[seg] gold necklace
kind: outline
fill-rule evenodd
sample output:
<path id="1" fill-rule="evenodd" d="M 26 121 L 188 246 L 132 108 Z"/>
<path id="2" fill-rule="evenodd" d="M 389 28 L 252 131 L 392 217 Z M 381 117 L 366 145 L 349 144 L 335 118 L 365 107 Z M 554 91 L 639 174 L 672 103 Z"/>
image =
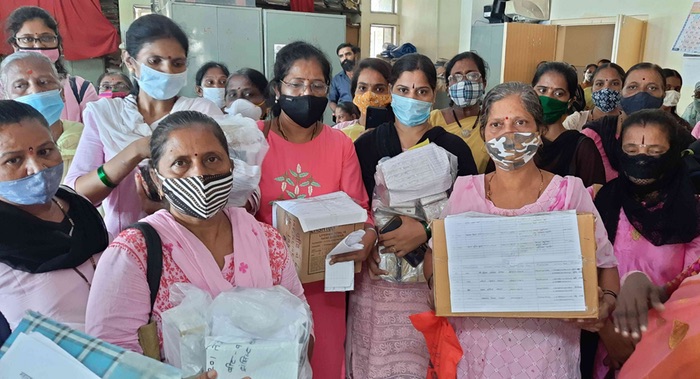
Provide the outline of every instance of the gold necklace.
<path id="1" fill-rule="evenodd" d="M 277 126 L 281 136 L 287 141 L 289 141 L 288 137 L 285 134 L 282 128 L 282 124 L 279 118 L 279 117 L 276 118 Z M 314 126 L 314 128 L 311 137 L 309 141 L 313 140 L 317 131 L 317 128 L 320 122 L 317 121 Z"/>
<path id="2" fill-rule="evenodd" d="M 64 215 L 68 220 L 71 226 L 71 228 L 68 234 L 71 238 L 75 227 L 75 223 L 65 210 L 61 204 L 53 197 L 52 200 L 59 208 Z M 75 267 L 72 269 L 87 283 L 88 287 L 91 287 L 91 283 L 88 280 L 86 276 Z M 93 256 L 89 258 L 92 264 L 94 270 L 96 270 L 96 263 Z"/>
<path id="3" fill-rule="evenodd" d="M 69 237 L 72 237 L 72 234 L 74 230 L 75 225 L 73 220 L 72 219 L 67 213 L 61 204 L 54 198 L 52 198 L 52 200 L 59 208 L 63 214 L 68 220 L 71 226 L 69 233 L 68 232 Z"/>
<path id="4" fill-rule="evenodd" d="M 487 192 L 486 196 L 489 201 L 492 201 L 491 194 L 492 194 L 491 189 L 492 188 L 491 184 L 493 180 L 496 175 L 496 171 L 491 177 L 488 182 L 489 188 Z M 543 189 L 544 179 L 542 171 L 538 168 L 541 177 L 541 181 L 536 200 L 537 198 L 538 200 L 542 193 Z"/>

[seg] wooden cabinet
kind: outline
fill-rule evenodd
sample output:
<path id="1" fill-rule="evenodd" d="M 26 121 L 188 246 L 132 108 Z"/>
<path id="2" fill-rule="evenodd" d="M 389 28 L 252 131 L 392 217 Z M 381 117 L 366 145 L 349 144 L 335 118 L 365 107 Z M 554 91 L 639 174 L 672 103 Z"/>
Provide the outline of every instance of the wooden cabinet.
<path id="1" fill-rule="evenodd" d="M 502 82 L 515 81 L 530 83 L 540 61 L 564 61 L 577 67 L 580 74 L 587 63 L 594 63 L 603 58 L 611 59 L 626 70 L 643 59 L 646 36 L 646 21 L 640 18 L 620 15 L 621 16 L 595 19 L 553 20 L 549 25 L 521 23 L 487 24 L 476 24 L 472 27 L 471 42 L 471 49 L 483 57 L 489 65 L 490 70 L 487 80 L 487 90 Z"/>

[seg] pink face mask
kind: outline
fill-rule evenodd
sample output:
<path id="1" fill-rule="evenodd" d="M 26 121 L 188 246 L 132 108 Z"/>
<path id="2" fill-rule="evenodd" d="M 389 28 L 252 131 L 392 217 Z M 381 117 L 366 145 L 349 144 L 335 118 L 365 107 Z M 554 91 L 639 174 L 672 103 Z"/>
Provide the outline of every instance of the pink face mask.
<path id="1" fill-rule="evenodd" d="M 59 49 L 57 48 L 41 49 L 43 48 L 23 48 L 18 51 L 35 52 L 41 54 L 45 56 L 50 59 L 52 63 L 54 63 L 58 60 L 60 56 Z"/>
<path id="2" fill-rule="evenodd" d="M 98 96 L 102 98 L 125 98 L 130 93 L 126 92 L 118 92 L 106 91 L 102 91 Z"/>

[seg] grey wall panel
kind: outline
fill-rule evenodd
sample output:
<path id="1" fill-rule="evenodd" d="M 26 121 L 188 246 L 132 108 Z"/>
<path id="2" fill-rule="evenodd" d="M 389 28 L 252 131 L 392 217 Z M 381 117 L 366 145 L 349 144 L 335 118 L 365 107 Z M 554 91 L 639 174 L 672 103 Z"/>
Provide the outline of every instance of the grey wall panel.
<path id="1" fill-rule="evenodd" d="M 503 58 L 505 24 L 487 24 L 481 25 L 477 24 L 472 27 L 471 42 L 471 50 L 476 52 L 485 60 L 489 67 L 487 82 L 487 91 L 500 83 L 500 78 L 503 67 L 502 56 Z"/>
<path id="2" fill-rule="evenodd" d="M 184 96 L 196 96 L 194 91 L 196 71 L 205 63 L 209 61 L 215 61 L 224 63 L 233 71 L 243 67 L 250 67 L 263 71 L 262 10 L 255 8 L 226 6 L 217 6 L 198 4 L 171 3 L 170 14 L 173 20 L 179 24 L 188 35 L 190 43 L 190 49 L 188 59 L 188 85 L 179 93 Z"/>
<path id="3" fill-rule="evenodd" d="M 218 25 L 218 53 L 220 61 L 226 63 L 232 72 L 245 67 L 252 68 L 264 73 L 263 47 L 262 10 L 258 8 L 232 7 L 219 7 L 217 15 Z"/>
<path id="4" fill-rule="evenodd" d="M 202 64 L 210 60 L 218 60 L 218 30 L 215 23 L 217 16 L 217 7 L 205 5 L 194 5 L 178 3 L 172 3 L 171 7 L 171 17 L 177 24 L 181 26 L 189 38 L 190 45 L 188 59 L 188 85 L 179 93 L 183 96 L 193 97 L 196 96 L 194 90 L 196 72 Z"/>
<path id="5" fill-rule="evenodd" d="M 332 64 L 332 76 L 341 71 L 341 66 L 336 54 L 336 46 L 346 41 L 346 17 L 344 16 L 270 10 L 263 10 L 264 40 L 266 76 L 271 79 L 275 57 L 275 45 L 284 45 L 299 40 L 308 42 L 317 46 L 325 53 Z M 323 121 L 332 125 L 330 108 L 328 108 Z"/>

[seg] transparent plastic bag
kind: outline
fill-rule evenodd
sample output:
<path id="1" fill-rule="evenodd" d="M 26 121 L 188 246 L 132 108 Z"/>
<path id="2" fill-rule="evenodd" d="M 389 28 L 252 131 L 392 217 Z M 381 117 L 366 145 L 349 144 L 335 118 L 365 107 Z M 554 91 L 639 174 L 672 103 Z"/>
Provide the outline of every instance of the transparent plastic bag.
<path id="1" fill-rule="evenodd" d="M 192 376 L 201 372 L 206 360 L 204 347 L 205 337 L 208 333 L 209 310 L 212 300 L 209 294 L 188 283 L 176 283 L 170 289 L 170 301 L 176 306 L 161 313 L 162 322 L 163 348 L 166 362 L 181 369 L 184 377 Z"/>
<path id="2" fill-rule="evenodd" d="M 233 115 L 216 116 L 215 120 L 219 123 L 227 139 L 229 153 L 234 165 L 233 174 L 234 184 L 229 199 L 228 204 L 233 206 L 244 207 L 258 187 L 261 176 L 261 166 L 269 147 L 264 135 L 254 120 L 237 114 Z"/>
<path id="3" fill-rule="evenodd" d="M 310 306 L 281 286 L 264 289 L 238 287 L 222 293 L 213 301 L 211 308 L 211 336 L 208 340 L 207 349 L 207 369 L 214 368 L 219 372 L 219 378 L 241 378 L 237 374 L 243 373 L 253 378 L 262 377 L 311 379 L 312 373 L 307 353 L 312 327 Z M 226 365 L 235 359 L 239 362 L 237 366 Z M 245 371 L 241 369 L 241 358 L 245 361 Z M 268 357 L 276 357 L 272 362 Z M 267 376 L 273 371 L 275 376 Z"/>
<path id="4" fill-rule="evenodd" d="M 236 287 L 221 293 L 212 301 L 207 293 L 190 284 L 178 283 L 172 287 L 170 301 L 177 305 L 162 313 L 164 350 L 167 363 L 182 369 L 184 377 L 194 376 L 212 368 L 217 370 L 219 379 L 250 377 L 255 378 L 275 377 L 280 379 L 289 378 L 312 379 L 312 373 L 307 352 L 313 326 L 309 305 L 281 286 L 261 289 Z"/>
<path id="5" fill-rule="evenodd" d="M 375 175 L 375 187 L 372 199 L 372 210 L 376 226 L 379 231 L 395 216 L 407 216 L 423 222 L 429 222 L 440 217 L 448 199 L 447 191 L 451 188 L 457 174 L 457 159 L 453 154 L 432 143 L 416 149 L 432 149 L 433 164 L 434 171 L 443 174 L 435 176 L 440 185 L 427 191 L 421 190 L 426 188 L 426 183 L 419 183 L 421 176 L 408 172 L 403 177 L 404 182 L 401 188 L 389 188 L 386 183 L 386 176 L 383 169 L 388 168 L 396 168 L 406 163 L 412 162 L 417 157 L 409 157 L 402 162 L 404 153 L 392 158 L 385 157 L 379 161 Z M 403 258 L 399 258 L 390 253 L 383 253 L 385 248 L 379 247 L 380 259 L 379 268 L 385 271 L 389 274 L 379 276 L 384 280 L 396 283 L 414 283 L 425 282 L 422 262 L 414 267 Z M 402 180 L 397 179 L 397 175 L 392 174 L 394 185 Z M 413 197 L 407 195 L 415 192 Z M 406 200 L 401 202 L 396 199 Z"/>

